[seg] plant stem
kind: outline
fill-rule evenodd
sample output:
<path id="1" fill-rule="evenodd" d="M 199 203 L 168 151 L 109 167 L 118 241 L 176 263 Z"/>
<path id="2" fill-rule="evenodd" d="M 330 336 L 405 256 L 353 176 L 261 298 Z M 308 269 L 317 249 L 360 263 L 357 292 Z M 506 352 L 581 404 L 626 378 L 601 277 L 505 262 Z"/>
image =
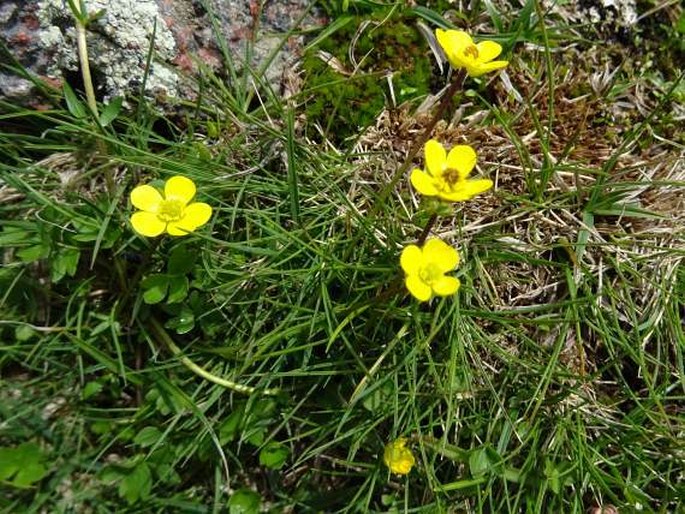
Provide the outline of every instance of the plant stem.
<path id="1" fill-rule="evenodd" d="M 87 32 L 88 17 L 85 3 L 73 2 L 73 8 L 77 12 L 73 12 L 76 28 L 78 53 L 87 104 L 95 121 L 99 119 L 97 104 L 89 62 L 87 43 Z M 111 169 L 108 165 L 104 171 L 106 185 L 108 193 L 112 196 L 115 189 L 114 180 Z M 103 140 L 97 139 L 96 144 L 98 149 L 102 154 L 106 154 L 106 148 Z M 81 10 L 81 5 L 83 5 L 83 13 Z"/>
<path id="2" fill-rule="evenodd" d="M 454 95 L 462 87 L 466 77 L 466 73 L 460 69 L 453 79 L 452 83 L 444 94 L 431 120 L 419 137 L 415 139 L 413 144 L 410 149 L 408 154 L 401 166 L 396 170 L 391 180 L 382 191 L 374 205 L 372 215 L 376 214 L 380 206 L 383 205 L 388 196 L 412 164 L 415 157 L 430 137 L 433 130 L 446 111 Z"/>
<path id="3" fill-rule="evenodd" d="M 417 243 L 418 246 L 422 246 L 435 223 L 437 219 L 438 215 L 436 214 L 432 214 L 418 238 Z"/>
<path id="4" fill-rule="evenodd" d="M 89 63 L 88 54 L 86 32 L 86 26 L 79 17 L 75 17 L 76 22 L 77 42 L 79 58 L 84 86 L 86 95 L 87 103 L 93 115 L 96 117 L 98 116 L 97 106 L 92 79 Z"/>
<path id="5" fill-rule="evenodd" d="M 150 320 L 151 327 L 157 336 L 179 360 L 186 367 L 204 379 L 221 386 L 243 394 L 251 394 L 257 391 L 256 388 L 237 383 L 223 378 L 213 374 L 195 363 L 183 354 L 182 350 L 175 344 L 167 332 L 161 324 L 155 317 L 151 317 Z M 266 389 L 261 392 L 266 395 L 275 395 L 279 391 L 275 389 Z"/>

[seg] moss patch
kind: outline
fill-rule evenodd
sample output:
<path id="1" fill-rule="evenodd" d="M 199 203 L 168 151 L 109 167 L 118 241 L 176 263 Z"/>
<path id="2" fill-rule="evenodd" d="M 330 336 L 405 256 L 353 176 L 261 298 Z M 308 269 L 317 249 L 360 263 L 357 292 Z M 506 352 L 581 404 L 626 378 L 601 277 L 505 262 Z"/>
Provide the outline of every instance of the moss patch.
<path id="1" fill-rule="evenodd" d="M 389 12 L 379 12 L 371 16 L 353 16 L 345 26 L 308 53 L 303 60 L 306 84 L 305 90 L 311 93 L 305 102 L 305 111 L 308 119 L 321 127 L 326 137 L 335 142 L 339 142 L 351 136 L 359 134 L 359 130 L 372 124 L 384 107 L 392 105 L 392 95 L 397 104 L 425 95 L 438 74 L 433 72 L 433 59 L 427 44 L 415 25 L 416 18 L 399 13 L 388 16 Z M 328 62 L 324 62 L 322 51 L 334 56 Z M 352 53 L 356 64 L 350 60 Z"/>

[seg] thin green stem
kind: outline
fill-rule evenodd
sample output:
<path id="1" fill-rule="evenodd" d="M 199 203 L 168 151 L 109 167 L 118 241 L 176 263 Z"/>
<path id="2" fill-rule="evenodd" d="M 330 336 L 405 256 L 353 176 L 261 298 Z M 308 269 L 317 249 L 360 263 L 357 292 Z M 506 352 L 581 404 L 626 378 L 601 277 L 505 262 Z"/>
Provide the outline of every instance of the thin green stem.
<path id="1" fill-rule="evenodd" d="M 71 2 L 76 26 L 78 54 L 86 97 L 87 104 L 96 122 L 99 118 L 97 104 L 89 62 L 87 43 L 87 27 L 89 18 L 85 6 L 85 2 Z M 115 189 L 114 178 L 110 167 L 106 166 L 104 170 L 105 179 L 107 190 L 111 197 Z M 99 139 L 96 142 L 98 150 L 104 155 L 106 152 L 106 147 L 103 141 Z"/>
<path id="2" fill-rule="evenodd" d="M 150 317 L 150 324 L 155 334 L 182 364 L 199 376 L 208 381 L 239 393 L 248 394 L 256 393 L 257 389 L 253 387 L 244 385 L 215 375 L 200 366 L 184 355 L 181 349 L 177 346 L 159 321 L 155 317 Z M 274 395 L 278 394 L 278 389 L 263 389 L 262 393 L 266 395 Z"/>
<path id="3" fill-rule="evenodd" d="M 87 103 L 93 115 L 97 118 L 98 114 L 97 106 L 89 63 L 86 33 L 86 27 L 81 21 L 81 20 L 75 17 L 76 22 L 77 42 L 79 58 L 84 86 L 85 90 Z"/>

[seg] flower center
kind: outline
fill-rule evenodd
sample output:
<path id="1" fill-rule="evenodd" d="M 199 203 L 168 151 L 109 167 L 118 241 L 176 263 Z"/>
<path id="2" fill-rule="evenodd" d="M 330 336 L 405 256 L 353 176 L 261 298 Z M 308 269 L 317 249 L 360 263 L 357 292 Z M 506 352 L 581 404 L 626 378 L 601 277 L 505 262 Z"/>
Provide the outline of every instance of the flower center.
<path id="1" fill-rule="evenodd" d="M 444 180 L 450 187 L 455 185 L 456 183 L 460 181 L 460 176 L 458 170 L 450 168 L 448 168 L 443 172 L 442 177 Z"/>
<path id="2" fill-rule="evenodd" d="M 474 59 L 478 59 L 479 55 L 478 48 L 474 45 L 468 45 L 464 50 L 464 55 L 471 57 Z"/>
<path id="3" fill-rule="evenodd" d="M 434 263 L 427 263 L 419 272 L 419 276 L 421 280 L 425 283 L 429 285 L 441 278 L 443 274 L 438 265 Z"/>
<path id="4" fill-rule="evenodd" d="M 163 200 L 159 206 L 156 214 L 159 219 L 165 222 L 179 221 L 183 216 L 184 208 L 185 206 L 183 202 L 179 200 L 170 200 Z"/>

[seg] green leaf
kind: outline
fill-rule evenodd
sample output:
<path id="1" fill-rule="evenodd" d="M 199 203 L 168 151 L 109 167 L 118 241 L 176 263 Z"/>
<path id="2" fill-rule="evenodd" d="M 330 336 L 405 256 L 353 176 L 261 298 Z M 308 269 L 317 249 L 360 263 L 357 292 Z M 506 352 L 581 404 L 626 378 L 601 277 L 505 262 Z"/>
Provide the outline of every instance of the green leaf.
<path id="1" fill-rule="evenodd" d="M 166 275 L 160 274 L 154 274 L 145 278 L 141 283 L 141 287 L 144 289 L 143 296 L 145 303 L 150 304 L 156 304 L 162 301 L 166 296 L 169 285 L 169 279 Z"/>
<path id="2" fill-rule="evenodd" d="M 165 323 L 165 327 L 175 330 L 177 334 L 181 335 L 189 332 L 195 327 L 195 317 L 193 311 L 184 305 L 181 309 L 179 315 L 171 319 Z"/>
<path id="3" fill-rule="evenodd" d="M 143 447 L 148 447 L 153 445 L 161 438 L 162 434 L 160 430 L 155 427 L 151 426 L 144 427 L 135 437 L 133 441 L 137 444 Z"/>
<path id="4" fill-rule="evenodd" d="M 499 474 L 502 470 L 502 458 L 491 446 L 486 446 L 472 451 L 469 457 L 469 466 L 471 474 L 474 478 L 493 472 Z"/>
<path id="5" fill-rule="evenodd" d="M 259 494 L 247 488 L 243 488 L 235 492 L 228 501 L 229 510 L 229 514 L 257 514 L 260 510 L 261 498 Z"/>
<path id="6" fill-rule="evenodd" d="M 189 283 L 188 278 L 182 275 L 178 276 L 169 276 L 169 290 L 168 294 L 167 303 L 177 303 L 185 299 L 188 293 L 189 289 Z"/>
<path id="7" fill-rule="evenodd" d="M 111 433 L 113 425 L 110 421 L 95 421 L 90 425 L 90 429 L 94 434 L 101 435 Z"/>
<path id="8" fill-rule="evenodd" d="M 264 442 L 266 435 L 267 429 L 264 427 L 253 428 L 249 433 L 246 434 L 246 441 L 254 446 L 261 446 Z"/>
<path id="9" fill-rule="evenodd" d="M 46 457 L 41 448 L 36 443 L 30 442 L 26 442 L 15 448 L 0 448 L 0 481 L 6 481 L 13 477 L 10 483 L 15 487 L 24 488 L 29 486 L 36 482 L 40 481 L 48 472 L 44 464 Z"/>
<path id="10" fill-rule="evenodd" d="M 259 454 L 259 460 L 260 464 L 272 469 L 280 469 L 285 463 L 290 453 L 287 447 L 277 442 L 271 442 L 263 448 L 262 448 Z"/>
<path id="11" fill-rule="evenodd" d="M 92 381 L 87 383 L 84 387 L 82 391 L 82 398 L 85 400 L 97 394 L 102 390 L 104 386 L 100 382 Z"/>
<path id="12" fill-rule="evenodd" d="M 35 235 L 28 227 L 5 227 L 1 233 L 0 231 L 0 247 L 8 247 L 27 242 L 25 241 Z"/>
<path id="13" fill-rule="evenodd" d="M 228 417 L 222 424 L 219 429 L 219 439 L 222 445 L 231 441 L 236 437 L 242 421 L 244 413 L 244 404 L 243 404 L 231 413 Z"/>
<path id="14" fill-rule="evenodd" d="M 114 121 L 120 112 L 123 104 L 123 97 L 116 97 L 105 106 L 100 115 L 99 120 L 101 126 L 105 127 L 109 125 L 113 121 Z"/>
<path id="15" fill-rule="evenodd" d="M 15 337 L 18 342 L 24 342 L 29 340 L 33 337 L 37 335 L 37 331 L 30 326 L 25 324 L 23 324 L 16 327 L 15 332 Z"/>
<path id="16" fill-rule="evenodd" d="M 125 498 L 129 505 L 135 504 L 138 500 L 148 498 L 151 491 L 152 479 L 150 469 L 147 463 L 143 462 L 135 467 L 132 472 L 127 475 L 120 483 L 118 491 L 119 495 Z"/>
<path id="17" fill-rule="evenodd" d="M 73 276 L 76 272 L 80 256 L 80 251 L 75 248 L 61 248 L 50 261 L 51 263 L 51 278 L 53 282 L 59 282 L 65 275 Z"/>
<path id="18" fill-rule="evenodd" d="M 318 46 L 321 42 L 331 37 L 336 32 L 341 29 L 354 20 L 354 16 L 348 15 L 340 16 L 326 26 L 319 35 L 310 42 L 303 52 L 307 52 Z"/>
<path id="19" fill-rule="evenodd" d="M 14 448 L 0 448 L 0 481 L 6 480 L 15 474 L 21 464 Z"/>
<path id="20" fill-rule="evenodd" d="M 118 466 L 108 466 L 101 471 L 99 475 L 100 479 L 103 482 L 109 485 L 120 481 L 124 477 L 126 476 L 125 470 Z"/>
<path id="21" fill-rule="evenodd" d="M 197 256 L 197 252 L 193 252 L 189 251 L 186 245 L 179 245 L 172 250 L 169 257 L 167 268 L 169 274 L 178 275 L 183 275 L 189 273 L 193 268 L 195 264 Z"/>
<path id="22" fill-rule="evenodd" d="M 28 263 L 36 261 L 47 257 L 49 253 L 49 247 L 42 244 L 38 244 L 23 248 L 17 252 L 17 256 L 24 262 Z"/>
<path id="23" fill-rule="evenodd" d="M 23 463 L 11 484 L 15 485 L 14 486 L 23 488 L 27 487 L 39 481 L 47 475 L 48 471 L 44 465 L 40 462 L 30 462 L 26 463 Z"/>
<path id="24" fill-rule="evenodd" d="M 87 110 L 84 104 L 79 100 L 74 91 L 65 80 L 63 87 L 63 90 L 66 104 L 69 111 L 74 117 L 79 119 L 87 117 Z"/>
<path id="25" fill-rule="evenodd" d="M 430 25 L 445 29 L 449 29 L 453 28 L 453 25 L 445 20 L 446 19 L 433 10 L 423 6 L 417 6 L 409 9 L 409 13 L 416 15 L 427 21 Z M 463 19 L 465 16 L 455 11 L 454 14 Z"/>

